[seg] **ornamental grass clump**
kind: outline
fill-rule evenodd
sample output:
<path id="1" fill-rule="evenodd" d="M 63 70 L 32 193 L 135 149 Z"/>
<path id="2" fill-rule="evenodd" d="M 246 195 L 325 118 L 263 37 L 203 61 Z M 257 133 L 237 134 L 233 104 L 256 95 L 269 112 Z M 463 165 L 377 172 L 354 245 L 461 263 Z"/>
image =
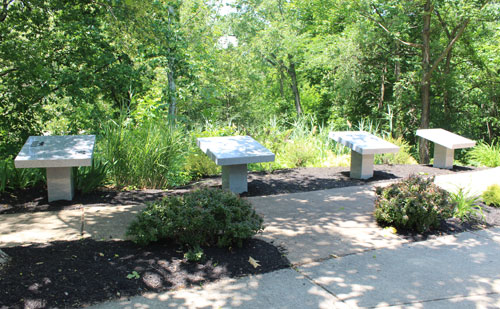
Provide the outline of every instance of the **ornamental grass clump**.
<path id="1" fill-rule="evenodd" d="M 200 246 L 217 246 L 221 247 L 242 246 L 243 241 L 250 238 L 263 229 L 263 220 L 255 211 L 247 200 L 242 199 L 229 191 L 205 188 L 180 196 L 172 196 L 148 205 L 129 226 L 127 233 L 136 243 L 143 245 L 162 240 L 168 240 L 186 247 L 190 250 L 195 249 L 199 251 Z"/>
<path id="2" fill-rule="evenodd" d="M 434 178 L 424 178 L 417 176 L 410 176 L 410 177 L 397 183 L 384 188 L 376 188 L 376 197 L 374 216 L 379 225 L 384 226 L 392 226 L 399 230 L 422 233 L 439 227 L 441 220 L 446 219 L 452 216 L 454 207 L 450 200 L 449 194 L 444 190 L 436 186 L 433 182 Z"/>

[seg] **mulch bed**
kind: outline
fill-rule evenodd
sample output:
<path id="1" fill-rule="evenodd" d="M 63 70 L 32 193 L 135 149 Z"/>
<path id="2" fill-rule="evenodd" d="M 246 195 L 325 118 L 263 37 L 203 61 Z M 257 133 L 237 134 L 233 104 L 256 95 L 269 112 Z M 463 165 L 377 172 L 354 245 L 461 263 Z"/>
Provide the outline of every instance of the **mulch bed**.
<path id="1" fill-rule="evenodd" d="M 49 244 L 13 247 L 1 249 L 13 259 L 0 272 L 0 308 L 82 307 L 107 300 L 138 295 L 148 291 L 161 292 L 210 282 L 224 278 L 257 274 L 290 267 L 283 250 L 261 240 L 253 239 L 246 242 L 242 248 L 204 248 L 205 256 L 201 262 L 191 263 L 186 260 L 183 249 L 169 243 L 158 243 L 142 248 L 128 241 L 99 241 L 85 239 L 80 241 L 54 242 Z M 456 167 L 452 170 L 437 169 L 426 165 L 377 165 L 373 178 L 366 180 L 349 179 L 349 168 L 302 168 L 276 171 L 272 173 L 249 173 L 249 191 L 242 196 L 255 196 L 319 190 L 376 183 L 403 178 L 413 174 L 433 176 L 471 171 L 476 168 Z M 110 205 L 124 205 L 139 204 L 156 200 L 171 194 L 182 194 L 203 186 L 220 187 L 220 176 L 204 179 L 185 187 L 167 191 L 151 190 L 118 191 L 104 188 L 88 195 L 76 195 L 73 201 L 48 203 L 45 188 L 41 187 L 3 194 L 0 198 L 0 215 L 12 213 L 25 213 Z M 476 222 L 465 223 L 451 219 L 442 224 L 441 230 L 432 233 L 436 235 L 454 233 L 485 226 Z M 500 211 L 483 205 L 488 225 L 500 225 Z M 406 237 L 415 240 L 426 239 L 429 235 L 417 235 L 406 233 Z M 255 269 L 249 262 L 250 256 L 261 265 Z M 134 271 L 140 276 L 133 277 Z"/>

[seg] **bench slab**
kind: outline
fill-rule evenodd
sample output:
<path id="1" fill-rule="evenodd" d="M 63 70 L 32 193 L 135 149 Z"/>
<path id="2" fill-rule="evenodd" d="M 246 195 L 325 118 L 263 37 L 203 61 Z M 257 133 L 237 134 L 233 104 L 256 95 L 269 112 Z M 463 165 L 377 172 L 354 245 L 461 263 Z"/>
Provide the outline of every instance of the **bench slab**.
<path id="1" fill-rule="evenodd" d="M 328 137 L 350 148 L 354 151 L 362 155 L 371 154 L 396 153 L 399 151 L 399 147 L 380 138 L 374 135 L 367 132 L 361 131 L 344 131 L 340 132 L 330 132 Z"/>
<path id="2" fill-rule="evenodd" d="M 252 163 L 270 162 L 275 160 L 275 155 L 270 151 L 252 138 L 248 136 L 226 136 L 220 137 L 197 138 L 197 146 L 218 165 L 222 166 L 222 187 L 238 194 L 248 191 L 247 174 L 247 164 Z"/>
<path id="3" fill-rule="evenodd" d="M 91 165 L 95 141 L 95 135 L 77 135 L 73 136 L 30 136 L 25 144 L 17 156 L 14 161 L 16 168 L 43 168 L 62 167 L 89 166 Z"/>
<path id="4" fill-rule="evenodd" d="M 416 131 L 416 135 L 449 149 L 456 149 L 474 147 L 476 143 L 474 140 L 471 140 L 443 129 L 420 129 Z"/>
<path id="5" fill-rule="evenodd" d="M 434 143 L 434 163 L 432 166 L 438 168 L 453 169 L 453 160 L 455 156 L 455 149 L 474 147 L 477 142 L 443 129 L 420 129 L 416 131 L 418 136 Z"/>
<path id="6" fill-rule="evenodd" d="M 74 195 L 74 186 L 73 181 L 72 168 L 78 166 L 91 166 L 95 141 L 95 135 L 76 135 L 74 136 L 30 136 L 14 161 L 15 168 L 46 168 L 48 195 L 48 202 L 59 200 L 72 200 Z"/>
<path id="7" fill-rule="evenodd" d="M 396 153 L 399 151 L 399 147 L 382 139 L 367 132 L 361 131 L 344 131 L 342 132 L 329 132 L 329 138 L 330 138 L 350 148 L 351 148 L 351 156 L 350 177 L 358 179 L 368 179 L 373 177 L 374 154 L 392 153 Z"/>

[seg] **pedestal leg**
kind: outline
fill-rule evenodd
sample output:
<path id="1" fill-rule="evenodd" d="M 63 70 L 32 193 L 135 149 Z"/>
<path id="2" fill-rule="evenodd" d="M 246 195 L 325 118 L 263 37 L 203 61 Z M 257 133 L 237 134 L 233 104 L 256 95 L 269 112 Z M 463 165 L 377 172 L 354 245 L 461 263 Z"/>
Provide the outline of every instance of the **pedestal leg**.
<path id="1" fill-rule="evenodd" d="M 72 167 L 61 167 L 59 168 L 46 168 L 47 176 L 48 197 L 48 201 L 50 202 L 58 200 L 73 200 L 74 190 L 72 172 Z"/>
<path id="2" fill-rule="evenodd" d="M 374 155 L 372 154 L 362 155 L 355 151 L 351 151 L 351 158 L 350 177 L 357 179 L 370 179 L 373 175 L 373 171 Z"/>
<path id="3" fill-rule="evenodd" d="M 438 144 L 434 144 L 434 161 L 433 166 L 437 168 L 452 169 L 453 167 L 454 154 L 454 150 L 449 148 L 447 148 Z"/>
<path id="4" fill-rule="evenodd" d="M 222 189 L 228 189 L 232 192 L 237 194 L 249 191 L 248 190 L 247 177 L 247 164 L 243 164 L 239 165 L 232 165 L 222 166 Z"/>

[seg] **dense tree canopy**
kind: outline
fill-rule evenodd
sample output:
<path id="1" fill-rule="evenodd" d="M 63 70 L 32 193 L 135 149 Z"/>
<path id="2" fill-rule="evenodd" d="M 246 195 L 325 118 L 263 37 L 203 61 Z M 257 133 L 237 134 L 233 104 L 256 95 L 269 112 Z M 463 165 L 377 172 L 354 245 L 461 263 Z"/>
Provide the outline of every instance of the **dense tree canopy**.
<path id="1" fill-rule="evenodd" d="M 0 151 L 3 157 L 14 155 L 28 135 L 44 133 L 98 133 L 104 120 L 116 119 L 124 109 L 137 121 L 160 114 L 166 114 L 189 127 L 202 126 L 208 122 L 230 123 L 244 127 L 263 125 L 273 117 L 289 123 L 298 117 L 311 117 L 316 124 L 338 129 L 356 128 L 369 122 L 396 137 L 403 137 L 416 147 L 420 142 L 414 136 L 418 127 L 442 127 L 475 139 L 491 142 L 500 136 L 500 3 L 493 0 L 429 0 L 407 1 L 379 0 L 233 0 L 229 13 L 221 14 L 222 1 L 196 0 L 102 0 L 2 0 L 0 12 Z M 421 142 L 420 160 L 427 163 L 429 149 Z M 224 44 L 220 38 L 230 38 L 231 44 Z"/>

